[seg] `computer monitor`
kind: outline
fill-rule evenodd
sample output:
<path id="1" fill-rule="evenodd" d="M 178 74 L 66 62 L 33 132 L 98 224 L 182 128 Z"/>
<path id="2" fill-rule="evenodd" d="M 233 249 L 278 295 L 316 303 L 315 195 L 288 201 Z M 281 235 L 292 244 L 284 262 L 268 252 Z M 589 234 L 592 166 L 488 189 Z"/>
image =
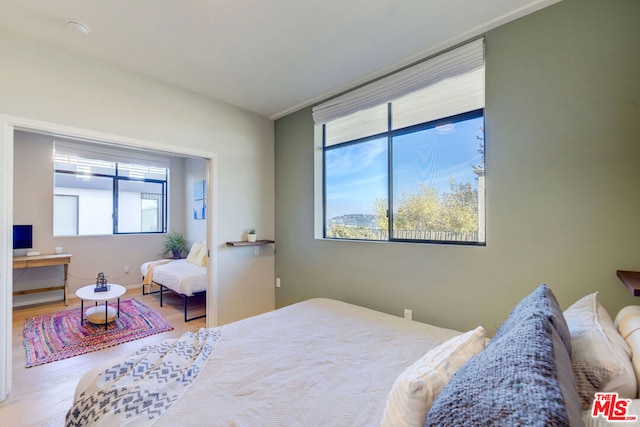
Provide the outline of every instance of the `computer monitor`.
<path id="1" fill-rule="evenodd" d="M 13 225 L 13 249 L 31 249 L 33 246 L 33 225 Z"/>

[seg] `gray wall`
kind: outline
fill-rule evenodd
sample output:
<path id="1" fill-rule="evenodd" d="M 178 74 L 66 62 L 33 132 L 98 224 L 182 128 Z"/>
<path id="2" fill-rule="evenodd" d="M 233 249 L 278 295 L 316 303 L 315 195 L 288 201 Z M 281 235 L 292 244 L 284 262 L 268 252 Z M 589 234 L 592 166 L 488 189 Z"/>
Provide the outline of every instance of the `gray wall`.
<path id="1" fill-rule="evenodd" d="M 638 303 L 616 278 L 616 269 L 640 270 L 640 216 L 640 24 L 640 3 L 636 0 L 567 0 L 486 33 L 486 85 L 487 247 L 473 247 L 415 244 L 326 241 L 313 239 L 313 126 L 310 107 L 276 121 L 276 274 L 283 284 L 276 292 L 277 307 L 312 297 L 331 297 L 402 316 L 404 308 L 412 309 L 415 320 L 463 330 L 482 324 L 491 336 L 517 301 L 543 281 L 552 287 L 563 309 L 587 293 L 598 291 L 601 301 L 613 317 L 622 306 Z"/>

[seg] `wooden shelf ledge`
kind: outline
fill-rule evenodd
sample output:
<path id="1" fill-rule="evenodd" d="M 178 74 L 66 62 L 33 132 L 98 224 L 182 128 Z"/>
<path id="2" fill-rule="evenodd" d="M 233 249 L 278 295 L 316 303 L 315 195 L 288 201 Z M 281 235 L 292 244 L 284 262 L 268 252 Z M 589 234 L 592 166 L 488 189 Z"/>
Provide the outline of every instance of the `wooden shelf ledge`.
<path id="1" fill-rule="evenodd" d="M 629 289 L 633 296 L 640 296 L 640 272 L 618 270 L 617 275 L 624 285 Z"/>
<path id="2" fill-rule="evenodd" d="M 273 244 L 276 242 L 273 240 L 256 240 L 255 242 L 241 241 L 230 241 L 226 242 L 227 246 L 237 247 L 244 246 L 260 246 L 269 244 Z"/>

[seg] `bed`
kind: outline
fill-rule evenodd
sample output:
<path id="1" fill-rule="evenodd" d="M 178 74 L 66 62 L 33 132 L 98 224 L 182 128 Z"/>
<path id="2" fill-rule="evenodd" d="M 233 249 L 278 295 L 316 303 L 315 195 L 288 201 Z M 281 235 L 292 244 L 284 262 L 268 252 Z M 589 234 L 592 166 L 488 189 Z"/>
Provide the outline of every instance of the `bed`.
<path id="1" fill-rule="evenodd" d="M 150 293 L 151 286 L 155 284 L 159 286 L 160 306 L 163 306 L 163 295 L 165 290 L 169 290 L 180 296 L 183 300 L 184 318 L 185 322 L 205 317 L 206 313 L 189 317 L 188 312 L 189 301 L 193 299 L 206 294 L 207 284 L 206 251 L 206 245 L 202 240 L 193 244 L 187 258 L 178 260 L 165 259 L 146 262 L 141 265 L 141 273 L 143 277 L 143 294 Z"/>
<path id="2" fill-rule="evenodd" d="M 223 326 L 186 334 L 176 341 L 171 340 L 153 348 L 145 348 L 123 360 L 106 362 L 85 374 L 77 386 L 73 405 L 67 416 L 67 425 L 102 425 L 333 426 L 486 425 L 602 425 L 604 419 L 590 417 L 589 409 L 582 408 L 575 378 L 568 363 L 569 331 L 557 304 L 547 303 L 548 288 L 542 286 L 520 302 L 488 345 L 482 327 L 462 332 L 412 321 L 335 300 L 313 299 Z M 171 362 L 178 355 L 187 354 L 193 363 Z M 637 400 L 630 400 L 630 414 L 640 409 Z M 171 380 L 159 374 L 171 366 Z M 637 397 L 637 384 L 634 373 L 633 394 Z M 144 366 L 150 367 L 148 374 L 141 375 Z M 495 400 L 506 392 L 508 399 Z M 162 346 L 172 349 L 165 354 Z"/>

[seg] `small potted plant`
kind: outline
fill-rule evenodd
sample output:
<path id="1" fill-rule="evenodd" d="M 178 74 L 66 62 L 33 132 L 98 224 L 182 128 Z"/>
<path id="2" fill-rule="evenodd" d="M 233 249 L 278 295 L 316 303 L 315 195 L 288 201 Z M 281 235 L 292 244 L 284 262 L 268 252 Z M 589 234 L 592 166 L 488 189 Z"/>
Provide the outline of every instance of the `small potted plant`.
<path id="1" fill-rule="evenodd" d="M 247 232 L 248 243 L 249 242 L 255 242 L 256 240 L 256 232 L 255 228 L 249 228 Z"/>
<path id="2" fill-rule="evenodd" d="M 166 235 L 165 241 L 164 254 L 171 253 L 173 258 L 181 258 L 183 253 L 187 252 L 187 244 L 185 239 L 181 233 L 175 232 L 171 232 Z"/>

